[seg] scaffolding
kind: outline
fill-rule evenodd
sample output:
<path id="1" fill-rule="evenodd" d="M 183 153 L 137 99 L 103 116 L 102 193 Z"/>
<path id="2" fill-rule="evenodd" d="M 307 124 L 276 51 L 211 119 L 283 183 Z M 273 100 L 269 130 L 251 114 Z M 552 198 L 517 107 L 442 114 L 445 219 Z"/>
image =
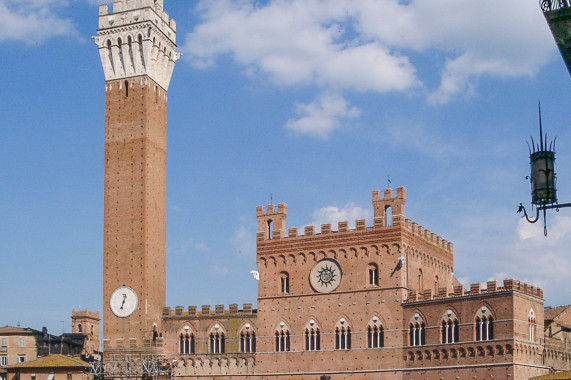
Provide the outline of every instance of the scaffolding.
<path id="1" fill-rule="evenodd" d="M 172 364 L 165 360 L 161 360 L 160 355 L 129 351 L 124 353 L 115 353 L 103 356 L 103 360 L 92 362 L 90 370 L 96 380 L 115 379 L 141 379 L 156 380 L 160 377 L 166 377 L 171 378 L 172 374 Z"/>

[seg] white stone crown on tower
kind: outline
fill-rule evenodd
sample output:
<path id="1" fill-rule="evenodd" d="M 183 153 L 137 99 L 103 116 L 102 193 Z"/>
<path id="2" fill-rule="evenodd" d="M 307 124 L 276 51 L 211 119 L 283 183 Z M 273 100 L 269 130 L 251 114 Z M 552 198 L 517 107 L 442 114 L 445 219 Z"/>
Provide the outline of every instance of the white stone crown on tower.
<path id="1" fill-rule="evenodd" d="M 99 9 L 99 22 L 98 35 L 93 39 L 99 48 L 100 56 L 105 75 L 106 81 L 125 79 L 138 76 L 147 75 L 167 91 L 176 61 L 180 57 L 180 53 L 176 52 L 176 24 L 163 9 L 163 0 L 114 0 L 111 14 L 107 4 L 101 5 Z"/>

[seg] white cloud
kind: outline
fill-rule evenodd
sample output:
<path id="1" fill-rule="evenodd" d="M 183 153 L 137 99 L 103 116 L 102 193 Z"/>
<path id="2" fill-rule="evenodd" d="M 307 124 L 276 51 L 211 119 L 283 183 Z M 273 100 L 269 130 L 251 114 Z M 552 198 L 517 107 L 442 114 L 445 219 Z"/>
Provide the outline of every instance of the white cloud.
<path id="1" fill-rule="evenodd" d="M 569 248 L 571 244 L 571 218 L 551 213 L 548 217 L 548 236 L 544 237 L 542 219 L 535 224 L 529 224 L 524 218 L 520 219 L 517 228 L 517 237 L 512 246 L 507 248 L 506 253 L 499 258 L 497 266 L 500 270 L 493 276 L 499 279 L 511 277 L 542 288 L 548 303 L 557 304 L 568 303 L 571 293 L 568 287 L 568 279 L 571 272 L 571 256 L 569 256 Z"/>
<path id="2" fill-rule="evenodd" d="M 77 35 L 77 32 L 71 20 L 59 16 L 57 11 L 63 7 L 68 5 L 68 2 L 63 0 L 0 0 L 0 41 L 22 41 L 28 44 L 35 43 L 41 43 L 47 39 L 57 36 Z"/>
<path id="3" fill-rule="evenodd" d="M 332 224 L 332 229 L 336 230 L 336 223 L 342 221 L 349 221 L 350 228 L 355 228 L 355 221 L 359 219 L 371 219 L 371 211 L 357 206 L 352 201 L 341 208 L 334 206 L 329 206 L 323 207 L 313 213 L 312 218 L 313 219 L 312 224 L 316 226 L 316 230 L 320 228 L 321 224 Z"/>
<path id="4" fill-rule="evenodd" d="M 323 138 L 327 138 L 332 131 L 340 127 L 342 119 L 350 119 L 358 117 L 361 111 L 355 107 L 350 107 L 345 99 L 340 94 L 323 94 L 312 102 L 308 104 L 297 104 L 296 109 L 297 119 L 290 119 L 286 124 L 286 128 L 302 134 L 307 134 L 316 137 Z"/>
<path id="5" fill-rule="evenodd" d="M 313 85 L 340 90 L 373 91 L 377 92 L 404 91 L 420 86 L 415 67 L 408 58 L 413 51 L 436 63 L 441 61 L 439 86 L 428 94 L 428 103 L 435 105 L 447 103 L 454 97 L 470 95 L 475 91 L 477 79 L 482 76 L 512 77 L 533 75 L 555 52 L 555 47 L 537 3 L 506 0 L 499 3 L 494 0 L 428 0 L 409 2 L 393 0 L 270 0 L 262 5 L 252 0 L 203 0 L 198 7 L 202 20 L 187 37 L 183 50 L 196 67 L 211 67 L 220 55 L 228 55 L 247 68 L 248 73 L 260 72 L 282 85 Z"/>
<path id="6" fill-rule="evenodd" d="M 305 0 L 271 1 L 266 6 L 258 6 L 249 1 L 214 0 L 201 2 L 198 8 L 203 20 L 188 36 L 182 50 L 196 67 L 211 67 L 219 56 L 229 54 L 239 63 L 269 76 L 274 82 L 284 85 L 312 85 L 361 91 L 402 91 L 418 85 L 414 69 L 407 58 L 391 51 L 376 41 L 361 41 L 357 38 L 350 38 L 345 29 L 350 26 L 354 6 L 352 2 L 338 1 L 309 1 Z"/>

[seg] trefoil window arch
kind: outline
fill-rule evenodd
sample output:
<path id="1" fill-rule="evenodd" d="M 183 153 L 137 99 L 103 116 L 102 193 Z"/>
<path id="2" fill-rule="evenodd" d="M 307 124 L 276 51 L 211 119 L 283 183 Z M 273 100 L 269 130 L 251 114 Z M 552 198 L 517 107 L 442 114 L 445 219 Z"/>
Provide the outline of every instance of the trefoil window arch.
<path id="1" fill-rule="evenodd" d="M 346 350 L 351 349 L 351 328 L 347 321 L 342 317 L 338 322 L 335 327 L 336 340 L 336 349 L 341 350 Z"/>
<path id="2" fill-rule="evenodd" d="M 189 325 L 183 327 L 179 333 L 179 354 L 195 354 L 195 336 L 193 331 Z"/>
<path id="3" fill-rule="evenodd" d="M 494 318 L 490 310 L 486 306 L 482 306 L 476 314 L 475 321 L 475 335 L 476 341 L 485 341 L 494 339 Z"/>
<path id="4" fill-rule="evenodd" d="M 318 325 L 313 319 L 308 322 L 305 328 L 305 350 L 310 351 L 320 351 L 320 330 Z"/>
<path id="5" fill-rule="evenodd" d="M 535 342 L 535 333 L 536 319 L 535 314 L 533 308 L 531 308 L 529 314 L 528 318 L 529 326 L 529 340 L 533 342 L 534 340 Z"/>
<path id="6" fill-rule="evenodd" d="M 225 332 L 219 324 L 215 324 L 211 330 L 209 336 L 209 346 L 211 354 L 225 354 Z"/>
<path id="7" fill-rule="evenodd" d="M 256 352 L 256 334 L 252 327 L 249 323 L 246 323 L 242 329 L 240 333 L 240 352 L 245 353 L 252 353 Z"/>
<path id="8" fill-rule="evenodd" d="M 275 334 L 275 352 L 286 352 L 290 351 L 290 334 L 289 327 L 282 321 L 276 329 Z"/>
<path id="9" fill-rule="evenodd" d="M 425 345 L 425 323 L 421 316 L 416 312 L 409 322 L 409 346 L 418 346 Z"/>
<path id="10" fill-rule="evenodd" d="M 441 339 L 443 344 L 448 344 L 455 343 L 459 342 L 459 323 L 458 318 L 454 311 L 450 310 L 447 310 L 442 317 L 441 326 Z"/>
<path id="11" fill-rule="evenodd" d="M 377 316 L 374 316 L 369 323 L 367 328 L 368 342 L 368 348 L 380 348 L 384 347 L 384 328 L 380 320 Z"/>

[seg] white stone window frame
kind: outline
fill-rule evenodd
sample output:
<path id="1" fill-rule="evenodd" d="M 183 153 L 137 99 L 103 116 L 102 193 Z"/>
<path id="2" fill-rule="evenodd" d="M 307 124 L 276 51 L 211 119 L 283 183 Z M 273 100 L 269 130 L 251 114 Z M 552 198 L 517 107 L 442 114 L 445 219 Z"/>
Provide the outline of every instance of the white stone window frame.
<path id="1" fill-rule="evenodd" d="M 306 325 L 304 329 L 305 335 L 305 347 L 306 351 L 317 351 L 321 350 L 321 344 L 320 340 L 321 336 L 321 330 L 319 326 L 319 323 L 314 320 L 316 319 L 311 319 Z"/>
<path id="2" fill-rule="evenodd" d="M 244 323 L 241 328 L 239 333 L 240 345 L 240 353 L 256 353 L 256 330 L 251 322 Z"/>
<path id="3" fill-rule="evenodd" d="M 289 325 L 285 321 L 281 321 L 276 327 L 275 332 L 275 352 L 286 352 L 290 351 L 291 347 L 291 335 Z"/>
<path id="4" fill-rule="evenodd" d="M 367 273 L 368 286 L 379 286 L 380 274 L 379 265 L 375 263 L 369 263 Z"/>
<path id="5" fill-rule="evenodd" d="M 340 318 L 338 322 L 337 322 L 335 326 L 336 346 L 335 346 L 337 350 L 347 350 L 351 349 L 351 331 L 352 333 L 351 324 L 344 318 Z"/>
<path id="6" fill-rule="evenodd" d="M 196 345 L 196 335 L 195 330 L 191 324 L 189 322 L 182 327 L 178 330 L 179 343 L 179 353 L 183 355 L 194 354 Z"/>
<path id="7" fill-rule="evenodd" d="M 426 333 L 426 324 L 425 320 L 419 312 L 415 312 L 409 321 L 409 345 L 414 347 L 421 346 L 425 345 Z"/>
<path id="8" fill-rule="evenodd" d="M 529 333 L 529 341 L 534 342 L 535 340 L 536 334 L 535 330 L 536 326 L 536 316 L 533 308 L 530 308 L 529 315 L 528 313 Z"/>
<path id="9" fill-rule="evenodd" d="M 495 318 L 494 314 L 487 305 L 482 305 L 478 310 L 474 318 L 475 332 L 475 341 L 488 341 L 494 339 L 494 327 L 493 325 L 496 318 Z"/>
<path id="10" fill-rule="evenodd" d="M 442 344 L 451 344 L 459 342 L 459 328 L 460 322 L 456 312 L 449 308 L 442 316 L 441 321 L 441 334 Z"/>
<path id="11" fill-rule="evenodd" d="M 209 352 L 212 354 L 224 354 L 226 350 L 225 346 L 225 342 L 227 334 L 226 330 L 221 322 L 215 322 L 213 326 L 208 330 L 209 344 Z"/>
<path id="12" fill-rule="evenodd" d="M 279 276 L 280 280 L 280 293 L 283 294 L 290 294 L 290 276 L 288 272 L 284 271 L 282 272 L 281 272 Z"/>
<path id="13" fill-rule="evenodd" d="M 368 348 L 384 348 L 384 327 L 382 322 L 380 318 L 376 315 L 370 319 L 367 328 L 368 339 L 367 340 Z"/>

